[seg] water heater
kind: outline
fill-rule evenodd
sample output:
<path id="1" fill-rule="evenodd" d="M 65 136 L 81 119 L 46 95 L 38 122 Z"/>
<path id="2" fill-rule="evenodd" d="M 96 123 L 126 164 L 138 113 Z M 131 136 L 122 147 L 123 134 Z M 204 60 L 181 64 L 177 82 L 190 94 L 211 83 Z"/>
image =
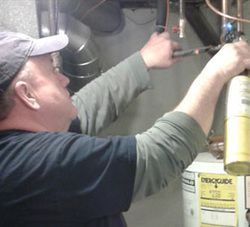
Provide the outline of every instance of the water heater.
<path id="1" fill-rule="evenodd" d="M 235 176 L 227 174 L 224 170 L 224 164 L 222 159 L 217 159 L 209 152 L 205 152 L 199 154 L 192 164 L 185 171 L 182 176 L 182 183 L 184 218 L 184 227 L 246 227 L 250 225 L 247 219 L 250 211 L 250 176 Z"/>

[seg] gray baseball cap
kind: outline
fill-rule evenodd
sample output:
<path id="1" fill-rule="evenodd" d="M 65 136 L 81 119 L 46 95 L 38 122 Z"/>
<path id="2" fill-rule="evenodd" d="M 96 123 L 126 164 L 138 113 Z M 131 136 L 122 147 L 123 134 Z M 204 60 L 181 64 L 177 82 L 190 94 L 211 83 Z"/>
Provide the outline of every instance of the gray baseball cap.
<path id="1" fill-rule="evenodd" d="M 6 31 L 2 31 L 4 32 L 0 32 L 0 90 L 5 90 L 7 88 L 26 62 L 29 57 L 42 55 L 47 54 L 58 51 L 62 49 L 67 46 L 68 42 L 68 37 L 64 34 L 55 35 L 42 38 L 38 39 L 35 39 L 29 36 L 19 33 L 12 32 Z"/>

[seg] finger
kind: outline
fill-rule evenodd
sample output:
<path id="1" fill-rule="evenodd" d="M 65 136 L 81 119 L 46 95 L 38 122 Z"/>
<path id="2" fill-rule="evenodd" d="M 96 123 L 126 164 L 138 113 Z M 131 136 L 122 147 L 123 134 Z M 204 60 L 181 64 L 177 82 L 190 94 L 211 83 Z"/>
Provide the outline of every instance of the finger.
<path id="1" fill-rule="evenodd" d="M 181 45 L 177 42 L 173 41 L 172 40 L 171 45 L 172 50 L 181 50 L 182 49 Z"/>

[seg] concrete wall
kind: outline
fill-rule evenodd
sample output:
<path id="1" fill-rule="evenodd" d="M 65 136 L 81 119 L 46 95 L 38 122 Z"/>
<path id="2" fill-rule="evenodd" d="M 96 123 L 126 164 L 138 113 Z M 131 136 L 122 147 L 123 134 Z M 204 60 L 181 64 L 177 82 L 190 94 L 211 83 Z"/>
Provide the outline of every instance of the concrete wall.
<path id="1" fill-rule="evenodd" d="M 17 32 L 22 32 L 34 37 L 38 37 L 38 33 L 37 18 L 36 13 L 35 0 L 0 0 L 0 27 L 2 27 L 6 29 L 10 29 Z"/>

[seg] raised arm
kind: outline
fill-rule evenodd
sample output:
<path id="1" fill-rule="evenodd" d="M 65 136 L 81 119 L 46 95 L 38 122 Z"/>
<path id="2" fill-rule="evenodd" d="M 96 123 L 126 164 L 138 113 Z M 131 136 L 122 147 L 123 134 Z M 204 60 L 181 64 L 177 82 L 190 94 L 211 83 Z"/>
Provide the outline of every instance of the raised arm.
<path id="1" fill-rule="evenodd" d="M 137 145 L 137 165 L 134 192 L 134 198 L 138 199 L 156 192 L 167 185 L 172 180 L 177 178 L 194 159 L 198 153 L 204 150 L 206 142 L 206 136 L 210 129 L 214 114 L 216 103 L 221 90 L 228 80 L 234 76 L 240 73 L 245 69 L 250 69 L 250 47 L 242 41 L 237 43 L 225 45 L 208 63 L 192 84 L 189 90 L 184 98 L 174 111 L 166 114 L 161 118 L 157 120 L 153 127 L 141 134 L 136 135 Z"/>
<path id="2" fill-rule="evenodd" d="M 232 44 L 226 44 L 208 63 L 193 83 L 189 90 L 187 94 L 180 104 L 176 109 L 176 111 L 181 111 L 187 114 L 198 122 L 205 133 L 207 134 L 209 131 L 213 120 L 216 103 L 221 90 L 228 80 L 242 72 L 250 67 L 250 47 L 246 42 L 242 41 Z"/>
<path id="3" fill-rule="evenodd" d="M 89 83 L 73 96 L 73 101 L 78 110 L 78 115 L 80 119 L 82 133 L 93 135 L 97 133 L 112 122 L 117 119 L 120 113 L 124 111 L 131 101 L 141 93 L 150 87 L 150 78 L 148 70 L 154 68 L 168 68 L 178 60 L 172 59 L 173 50 L 179 47 L 177 43 L 170 40 L 169 34 L 164 32 L 160 34 L 154 33 L 142 49 L 101 75 L 101 76 Z"/>

